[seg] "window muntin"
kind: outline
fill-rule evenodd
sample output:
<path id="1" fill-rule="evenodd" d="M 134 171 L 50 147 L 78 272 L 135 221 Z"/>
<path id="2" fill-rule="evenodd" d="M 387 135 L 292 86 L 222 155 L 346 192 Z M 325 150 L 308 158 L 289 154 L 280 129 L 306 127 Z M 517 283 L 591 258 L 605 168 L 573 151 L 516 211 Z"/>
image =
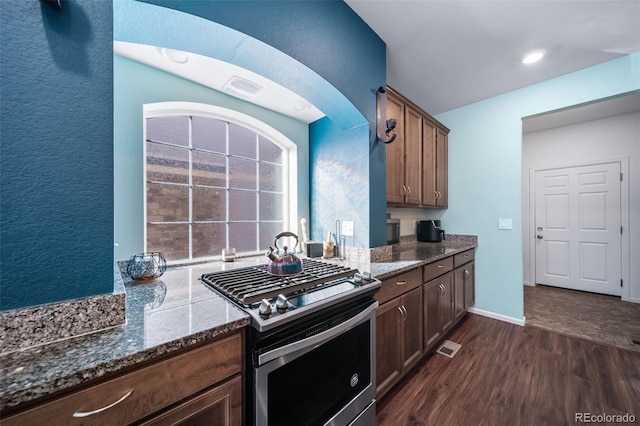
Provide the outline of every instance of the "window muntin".
<path id="1" fill-rule="evenodd" d="M 287 182 L 289 150 L 253 128 L 221 118 L 188 114 L 146 117 L 146 251 L 163 251 L 168 260 L 178 261 L 212 257 L 220 254 L 221 247 L 234 246 L 238 253 L 265 251 L 273 242 L 273 237 L 284 229 L 288 219 L 286 206 L 289 201 Z"/>

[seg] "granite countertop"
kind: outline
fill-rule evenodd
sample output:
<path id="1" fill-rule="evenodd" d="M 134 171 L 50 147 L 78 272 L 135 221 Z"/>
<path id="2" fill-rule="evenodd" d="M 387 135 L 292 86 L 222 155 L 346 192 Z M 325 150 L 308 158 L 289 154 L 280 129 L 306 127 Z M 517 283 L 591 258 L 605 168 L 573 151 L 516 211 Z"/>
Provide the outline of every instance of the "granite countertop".
<path id="1" fill-rule="evenodd" d="M 129 278 L 124 278 L 126 293 L 126 323 L 107 330 L 4 354 L 0 358 L 0 411 L 82 384 L 109 374 L 115 373 L 165 354 L 207 341 L 224 334 L 244 327 L 250 323 L 249 316 L 200 282 L 198 278 L 204 273 L 222 269 L 226 266 L 219 261 L 208 264 L 168 269 L 160 279 L 151 283 L 137 284 Z M 237 262 L 233 267 L 241 266 L 241 262 Z"/>
<path id="2" fill-rule="evenodd" d="M 126 323 L 108 330 L 4 354 L 0 358 L 0 412 L 62 390 L 66 390 L 104 376 L 113 374 L 168 353 L 202 343 L 229 332 L 240 329 L 250 324 L 250 316 L 200 282 L 198 277 L 206 273 L 267 263 L 264 256 L 250 258 L 238 259 L 233 263 L 215 262 L 169 268 L 161 278 L 153 283 L 138 284 L 124 277 L 126 293 Z M 329 260 L 333 262 L 370 272 L 375 277 L 382 280 L 437 260 L 477 246 L 477 240 L 472 239 L 448 240 L 441 243 L 423 243 L 412 241 L 392 246 L 392 260 L 380 262 L 367 262 L 343 260 Z"/>
<path id="3" fill-rule="evenodd" d="M 472 249 L 478 246 L 476 236 L 451 236 L 450 239 L 437 243 L 432 243 L 418 242 L 413 239 L 406 243 L 402 242 L 392 246 L 392 257 L 389 261 L 374 262 L 370 263 L 368 269 L 374 277 L 383 280 L 450 256 Z"/>

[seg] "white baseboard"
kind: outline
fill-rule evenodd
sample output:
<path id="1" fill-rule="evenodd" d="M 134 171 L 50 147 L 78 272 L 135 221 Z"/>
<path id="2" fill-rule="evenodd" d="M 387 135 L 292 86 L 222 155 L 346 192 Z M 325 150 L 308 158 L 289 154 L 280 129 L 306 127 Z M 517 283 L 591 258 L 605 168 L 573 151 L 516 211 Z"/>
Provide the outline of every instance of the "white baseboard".
<path id="1" fill-rule="evenodd" d="M 525 326 L 525 318 L 520 319 L 503 315 L 488 311 L 472 307 L 468 310 L 470 313 L 479 315 L 506 322 L 521 326 Z"/>
<path id="2" fill-rule="evenodd" d="M 640 305 L 640 298 L 630 298 L 629 301 L 633 303 L 639 303 Z"/>
<path id="3" fill-rule="evenodd" d="M 523 285 L 528 286 L 535 287 L 535 284 L 530 283 L 529 281 L 523 281 Z"/>

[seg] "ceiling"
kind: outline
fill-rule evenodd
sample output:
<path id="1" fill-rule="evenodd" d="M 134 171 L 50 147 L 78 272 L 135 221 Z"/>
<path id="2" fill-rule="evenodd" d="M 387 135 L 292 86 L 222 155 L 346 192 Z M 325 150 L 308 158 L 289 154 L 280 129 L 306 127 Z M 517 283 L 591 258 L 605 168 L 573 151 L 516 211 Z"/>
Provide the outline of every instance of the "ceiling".
<path id="1" fill-rule="evenodd" d="M 150 66 L 195 82 L 218 91 L 294 118 L 305 123 L 310 123 L 324 116 L 320 110 L 290 90 L 260 75 L 238 66 L 209 57 L 189 52 L 142 44 L 119 41 L 114 41 L 114 53 Z"/>
<path id="2" fill-rule="evenodd" d="M 428 112 L 434 115 L 632 53 L 640 51 L 640 0 L 533 0 L 344 0 L 387 44 L 387 83 Z M 115 41 L 114 46 L 115 53 L 196 82 L 308 123 L 322 117 L 324 113 L 291 91 L 247 70 L 190 52 L 180 52 L 160 47 Z M 640 97 L 636 95 L 629 98 L 617 97 L 578 109 L 571 114 L 564 110 L 559 118 L 547 113 L 524 121 L 524 131 L 535 131 L 613 115 L 612 111 L 640 111 Z M 533 50 L 544 50 L 547 54 L 538 62 L 531 65 L 521 64 L 523 56 Z M 251 89 L 251 83 L 260 88 L 254 95 L 242 90 L 243 86 Z M 216 68 L 216 74 L 206 71 Z"/>
<path id="3" fill-rule="evenodd" d="M 633 92 L 596 101 L 571 107 L 523 118 L 523 133 L 530 133 L 599 119 L 632 113 L 640 111 L 640 91 Z"/>
<path id="4" fill-rule="evenodd" d="M 588 1 L 582 0 L 548 1 L 508 0 L 495 1 L 425 0 L 346 0 L 347 4 L 380 36 L 387 46 L 387 83 L 431 114 L 437 114 L 632 53 L 640 51 L 640 0 L 617 1 L 611 0 Z M 546 50 L 546 55 L 538 62 L 531 65 L 521 64 L 522 58 L 531 50 Z"/>

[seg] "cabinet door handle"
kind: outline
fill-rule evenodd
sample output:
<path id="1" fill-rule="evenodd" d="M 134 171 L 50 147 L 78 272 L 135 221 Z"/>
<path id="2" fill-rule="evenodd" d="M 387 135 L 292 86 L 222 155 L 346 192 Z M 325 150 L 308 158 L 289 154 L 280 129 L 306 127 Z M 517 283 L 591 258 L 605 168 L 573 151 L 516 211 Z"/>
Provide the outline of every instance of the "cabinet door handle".
<path id="1" fill-rule="evenodd" d="M 409 186 L 407 186 L 408 190 L 408 194 L 406 195 L 410 195 L 411 193 L 411 187 Z"/>
<path id="2" fill-rule="evenodd" d="M 401 314 L 401 320 L 404 322 L 406 319 L 407 318 L 406 309 L 403 304 L 402 306 L 398 306 L 397 308 Z"/>
<path id="3" fill-rule="evenodd" d="M 404 185 L 402 185 L 402 195 L 406 195 L 407 189 L 406 191 L 406 186 Z"/>
<path id="4" fill-rule="evenodd" d="M 81 412 L 77 411 L 73 413 L 73 417 L 78 418 L 82 418 L 91 416 L 105 411 L 113 407 L 122 402 L 126 399 L 133 393 L 133 388 L 124 395 L 116 401 L 108 405 L 93 411 L 85 412 Z"/>
<path id="5" fill-rule="evenodd" d="M 406 284 L 406 280 L 402 281 L 399 281 L 395 283 L 398 285 L 404 285 Z"/>
<path id="6" fill-rule="evenodd" d="M 435 198 L 437 201 L 438 197 L 438 191 L 434 191 Z"/>
<path id="7" fill-rule="evenodd" d="M 465 277 L 467 277 L 467 279 L 470 275 L 470 274 L 469 270 L 466 270 L 465 268 L 464 273 Z"/>

